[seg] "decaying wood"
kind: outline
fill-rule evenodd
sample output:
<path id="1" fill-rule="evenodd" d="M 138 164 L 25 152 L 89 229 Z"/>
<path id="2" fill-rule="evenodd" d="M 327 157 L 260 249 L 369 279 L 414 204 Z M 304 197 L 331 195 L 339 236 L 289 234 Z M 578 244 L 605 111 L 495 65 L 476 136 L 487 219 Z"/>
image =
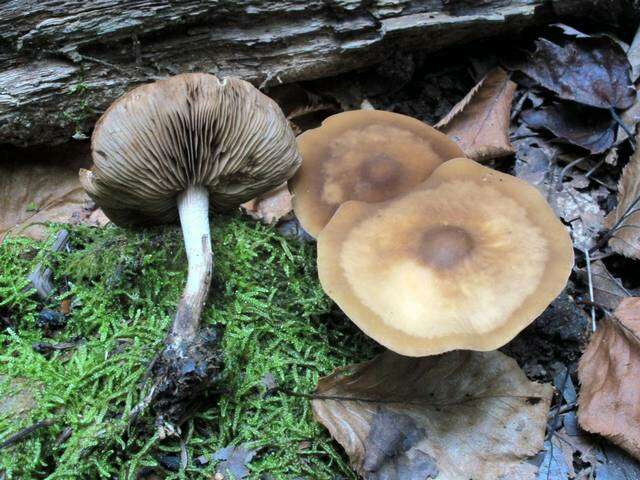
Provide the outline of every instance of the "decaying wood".
<path id="1" fill-rule="evenodd" d="M 97 116 L 116 98 L 137 84 L 180 72 L 203 71 L 223 76 L 237 75 L 261 86 L 328 76 L 379 62 L 399 49 L 424 49 L 432 51 L 490 36 L 515 32 L 523 27 L 556 20 L 556 7 L 565 0 L 485 0 L 481 2 L 466 0 L 317 0 L 221 0 L 212 2 L 155 0 L 9 0 L 0 4 L 0 142 L 23 146 L 65 142 L 74 134 L 88 133 Z M 563 14 L 572 14 L 599 0 L 582 0 L 563 7 Z"/>

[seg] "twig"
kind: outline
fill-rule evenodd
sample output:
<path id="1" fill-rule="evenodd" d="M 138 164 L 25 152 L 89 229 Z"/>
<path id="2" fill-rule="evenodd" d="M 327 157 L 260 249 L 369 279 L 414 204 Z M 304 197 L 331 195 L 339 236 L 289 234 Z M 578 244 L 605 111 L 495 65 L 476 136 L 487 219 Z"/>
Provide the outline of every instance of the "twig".
<path id="1" fill-rule="evenodd" d="M 593 306 L 594 300 L 594 296 L 592 276 L 591 269 L 591 261 L 589 251 L 589 249 L 585 247 L 583 251 L 585 255 L 588 281 L 588 289 L 590 300 L 593 303 L 590 309 L 592 325 L 592 331 L 595 332 L 596 330 L 596 323 L 595 306 Z"/>
<path id="2" fill-rule="evenodd" d="M 559 191 L 562 189 L 562 184 L 564 177 L 571 168 L 581 162 L 589 158 L 589 156 L 584 156 L 586 157 L 581 157 L 572 161 L 568 164 L 560 171 L 559 178 L 559 184 L 557 187 Z"/>
<path id="3" fill-rule="evenodd" d="M 614 107 L 610 107 L 610 112 L 613 118 L 616 122 L 624 131 L 628 136 L 628 138 L 633 150 L 635 151 L 636 147 L 635 139 L 635 135 L 630 131 L 628 127 L 621 118 L 616 111 Z"/>
<path id="4" fill-rule="evenodd" d="M 605 158 L 602 158 L 599 162 L 595 163 L 597 164 L 591 168 L 585 175 L 586 178 L 589 178 L 598 168 L 604 164 L 605 160 Z"/>
<path id="5" fill-rule="evenodd" d="M 48 419 L 46 420 L 40 421 L 25 428 L 15 434 L 11 436 L 6 440 L 0 443 L 0 450 L 8 447 L 25 440 L 38 430 L 48 427 L 54 424 L 56 420 L 54 419 Z"/>

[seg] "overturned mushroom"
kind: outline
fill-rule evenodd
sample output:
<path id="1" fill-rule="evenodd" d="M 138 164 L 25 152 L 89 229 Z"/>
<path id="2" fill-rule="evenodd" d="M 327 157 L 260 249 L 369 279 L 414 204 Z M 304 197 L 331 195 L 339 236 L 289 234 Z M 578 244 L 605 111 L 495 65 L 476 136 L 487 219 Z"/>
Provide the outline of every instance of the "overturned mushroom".
<path id="1" fill-rule="evenodd" d="M 286 181 L 295 171 L 301 161 L 293 133 L 277 105 L 244 80 L 229 78 L 222 81 L 209 74 L 184 74 L 136 88 L 117 100 L 98 121 L 92 137 L 93 169 L 80 171 L 81 182 L 88 193 L 114 223 L 123 226 L 146 225 L 172 222 L 180 218 L 188 261 L 187 281 L 157 370 L 167 377 L 191 375 L 202 379 L 210 375 L 201 360 L 203 338 L 197 335 L 201 315 L 210 286 L 213 262 L 211 248 L 209 218 L 209 205 L 215 210 L 232 208 Z"/>
<path id="2" fill-rule="evenodd" d="M 341 113 L 327 118 L 320 127 L 306 132 L 298 137 L 298 143 L 304 162 L 290 183 L 294 194 L 293 204 L 295 213 L 302 225 L 312 236 L 316 237 L 340 205 L 349 200 L 376 202 L 387 200 L 410 190 L 424 181 L 443 161 L 464 155 L 454 142 L 441 133 L 420 121 L 404 115 L 376 110 L 360 110 Z"/>
<path id="3" fill-rule="evenodd" d="M 366 334 L 397 353 L 412 356 L 435 354 L 455 349 L 490 350 L 501 347 L 538 316 L 564 287 L 573 264 L 573 248 L 568 232 L 536 189 L 519 179 L 482 166 L 469 159 L 453 159 L 440 166 L 429 179 L 413 191 L 390 201 L 374 204 L 352 201 L 343 204 L 318 237 L 318 267 L 321 284 L 327 293 Z"/>

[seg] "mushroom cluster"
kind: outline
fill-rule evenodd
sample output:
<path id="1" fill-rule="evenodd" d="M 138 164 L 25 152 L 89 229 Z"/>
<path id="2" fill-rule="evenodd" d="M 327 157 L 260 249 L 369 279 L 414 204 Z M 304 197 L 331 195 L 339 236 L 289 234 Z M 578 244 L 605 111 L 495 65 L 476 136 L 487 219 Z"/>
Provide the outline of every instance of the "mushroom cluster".
<path id="1" fill-rule="evenodd" d="M 526 182 L 463 157 L 453 142 L 417 120 L 381 111 L 360 111 L 332 116 L 322 126 L 298 137 L 304 163 L 291 182 L 294 195 L 294 209 L 302 224 L 318 240 L 318 275 L 325 291 L 363 332 L 392 351 L 409 356 L 424 356 L 457 349 L 492 350 L 504 345 L 540 314 L 565 287 L 573 262 L 573 248 L 569 233 L 540 193 Z"/>
<path id="2" fill-rule="evenodd" d="M 213 266 L 208 212 L 233 208 L 287 181 L 297 169 L 301 161 L 294 134 L 277 104 L 247 82 L 234 78 L 219 79 L 210 74 L 183 74 L 138 87 L 118 99 L 97 122 L 91 141 L 93 168 L 80 171 L 81 183 L 91 197 L 114 223 L 126 227 L 174 222 L 180 218 L 188 262 L 187 279 L 159 365 L 164 377 L 191 375 L 201 378 L 209 376 L 208 367 L 202 357 L 202 339 L 198 335 L 200 319 L 210 286 Z"/>

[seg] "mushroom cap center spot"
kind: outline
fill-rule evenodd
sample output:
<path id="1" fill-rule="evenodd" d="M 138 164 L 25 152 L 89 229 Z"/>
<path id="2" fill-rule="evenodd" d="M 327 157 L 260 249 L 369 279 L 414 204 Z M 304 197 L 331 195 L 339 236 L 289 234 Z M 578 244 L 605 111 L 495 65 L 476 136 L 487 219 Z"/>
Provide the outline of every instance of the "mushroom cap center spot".
<path id="1" fill-rule="evenodd" d="M 397 176 L 398 162 L 386 154 L 378 154 L 364 162 L 361 168 L 361 176 L 364 181 L 373 185 L 380 186 L 393 181 Z"/>
<path id="2" fill-rule="evenodd" d="M 423 233 L 419 246 L 418 251 L 419 258 L 430 267 L 441 269 L 446 269 L 453 268 L 471 253 L 474 247 L 474 242 L 472 237 L 465 229 L 455 226 L 445 226 L 432 228 Z"/>

